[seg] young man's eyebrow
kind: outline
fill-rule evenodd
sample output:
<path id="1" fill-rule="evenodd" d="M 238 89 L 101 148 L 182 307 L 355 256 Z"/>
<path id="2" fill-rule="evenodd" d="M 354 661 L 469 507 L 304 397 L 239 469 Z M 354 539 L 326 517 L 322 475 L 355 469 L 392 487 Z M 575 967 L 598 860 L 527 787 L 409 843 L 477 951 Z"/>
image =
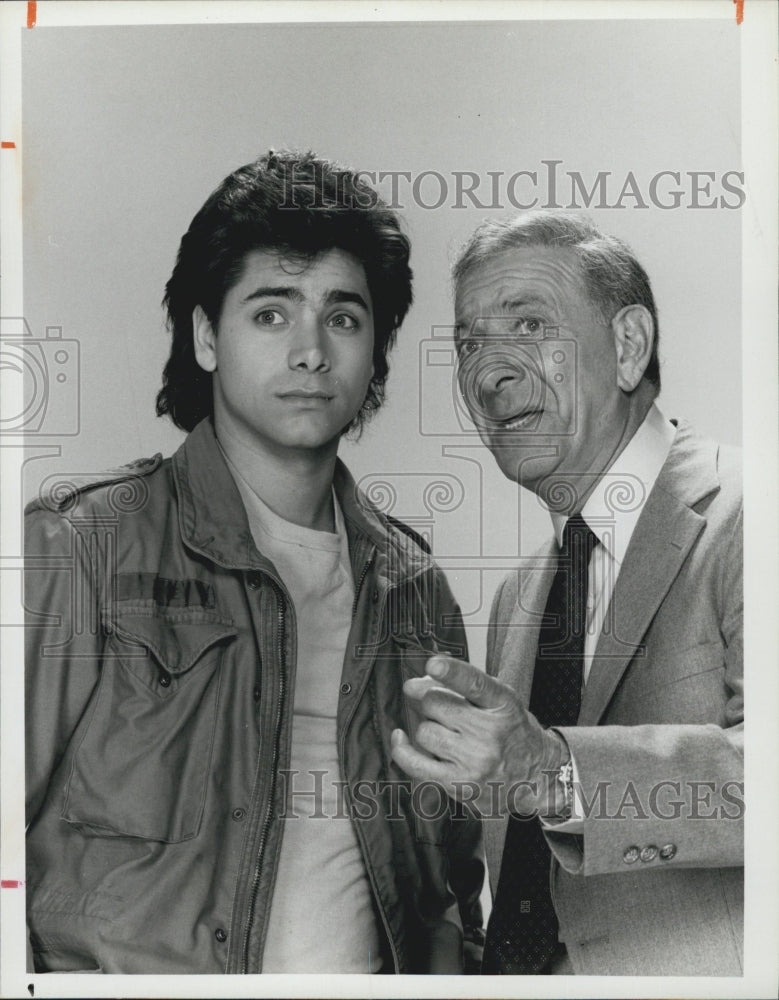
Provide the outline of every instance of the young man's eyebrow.
<path id="1" fill-rule="evenodd" d="M 327 293 L 324 304 L 329 305 L 345 303 L 352 303 L 358 305 L 368 313 L 371 311 L 363 296 L 356 292 L 347 290 L 337 289 L 332 289 Z"/>
<path id="2" fill-rule="evenodd" d="M 262 298 L 285 298 L 297 302 L 303 301 L 304 297 L 302 293 L 297 288 L 289 286 L 262 286 L 257 288 L 247 295 L 241 302 L 245 303 Z"/>
<path id="3" fill-rule="evenodd" d="M 285 298 L 297 303 L 303 302 L 305 298 L 304 294 L 295 286 L 260 286 L 243 298 L 242 302 L 246 303 L 263 298 Z M 367 312 L 371 310 L 362 295 L 353 291 L 338 289 L 333 289 L 328 292 L 325 298 L 325 305 L 345 303 L 353 303 L 359 306 Z"/>

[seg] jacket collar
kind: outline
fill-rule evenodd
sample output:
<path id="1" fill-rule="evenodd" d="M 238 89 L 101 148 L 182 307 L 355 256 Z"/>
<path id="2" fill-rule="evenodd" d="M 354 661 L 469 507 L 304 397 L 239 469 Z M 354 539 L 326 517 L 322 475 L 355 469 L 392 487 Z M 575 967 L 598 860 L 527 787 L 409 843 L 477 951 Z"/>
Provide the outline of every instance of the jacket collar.
<path id="1" fill-rule="evenodd" d="M 179 525 L 182 538 L 189 547 L 226 568 L 272 570 L 272 564 L 256 549 L 240 495 L 217 442 L 211 421 L 206 418 L 193 429 L 172 458 L 173 476 L 179 502 Z M 344 517 L 354 571 L 358 572 L 376 549 L 386 557 L 385 571 L 391 584 L 430 567 L 431 559 L 412 539 L 390 527 L 373 508 L 340 459 L 336 463 L 334 486 Z"/>

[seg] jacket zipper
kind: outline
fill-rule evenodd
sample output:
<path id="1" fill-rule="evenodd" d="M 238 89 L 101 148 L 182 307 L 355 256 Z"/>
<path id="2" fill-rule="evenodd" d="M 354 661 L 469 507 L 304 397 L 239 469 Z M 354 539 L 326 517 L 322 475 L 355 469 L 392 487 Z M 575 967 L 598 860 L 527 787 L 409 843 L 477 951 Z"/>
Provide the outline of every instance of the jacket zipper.
<path id="1" fill-rule="evenodd" d="M 271 581 L 277 597 L 277 637 L 279 660 L 279 696 L 275 723 L 271 762 L 271 776 L 268 800 L 260 838 L 256 862 L 251 886 L 248 911 L 243 943 L 241 970 L 241 974 L 248 974 L 248 955 L 250 936 L 255 914 L 257 895 L 263 866 L 265 846 L 271 823 L 275 793 L 281 724 L 286 684 L 286 677 L 284 661 L 284 648 L 286 628 L 285 605 L 283 594 L 275 582 Z"/>
<path id="2" fill-rule="evenodd" d="M 361 829 L 350 814 L 352 826 L 359 841 L 366 870 L 393 959 L 396 974 L 400 972 L 400 961 L 389 923 L 382 902 L 374 872 L 370 863 L 370 857 Z M 345 760 L 345 736 L 357 708 L 357 699 L 355 699 L 351 712 L 345 723 L 340 740 L 340 757 L 343 772 Z M 375 554 L 375 550 L 364 566 L 357 586 L 355 590 L 355 598 L 352 611 L 352 618 L 356 613 L 357 603 L 362 585 L 372 564 Z M 370 674 L 376 656 L 369 666 L 366 672 L 366 684 L 370 682 Z M 381 609 L 379 620 L 383 617 L 386 600 Z M 346 774 L 342 773 L 341 778 L 346 784 Z"/>
<path id="3" fill-rule="evenodd" d="M 355 593 L 351 613 L 353 619 L 356 614 L 359 597 L 361 590 L 363 584 L 368 572 L 372 565 L 375 557 L 375 548 L 364 565 L 359 580 L 355 589 Z"/>

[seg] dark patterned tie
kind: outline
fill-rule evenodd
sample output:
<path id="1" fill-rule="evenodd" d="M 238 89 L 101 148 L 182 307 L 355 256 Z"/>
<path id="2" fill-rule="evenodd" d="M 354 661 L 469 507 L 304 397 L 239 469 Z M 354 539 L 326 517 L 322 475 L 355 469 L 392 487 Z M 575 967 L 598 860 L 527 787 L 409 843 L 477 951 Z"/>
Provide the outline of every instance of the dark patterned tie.
<path id="1" fill-rule="evenodd" d="M 483 974 L 537 974 L 542 972 L 558 948 L 558 925 L 549 889 L 550 851 L 537 818 L 524 819 L 511 815 L 508 824 L 499 882 L 488 927 L 482 970 Z M 538 643 L 529 709 L 545 727 L 575 725 L 580 709 L 585 636 L 589 559 L 598 540 L 578 513 L 568 520 L 565 526 L 555 574 L 548 597 Z"/>

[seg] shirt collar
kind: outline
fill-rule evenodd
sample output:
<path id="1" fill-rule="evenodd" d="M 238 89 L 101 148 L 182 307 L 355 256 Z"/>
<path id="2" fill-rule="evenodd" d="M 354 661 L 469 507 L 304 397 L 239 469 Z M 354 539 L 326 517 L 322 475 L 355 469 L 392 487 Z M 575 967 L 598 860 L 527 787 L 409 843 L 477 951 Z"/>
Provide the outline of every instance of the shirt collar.
<path id="1" fill-rule="evenodd" d="M 634 530 L 647 499 L 667 458 L 677 429 L 664 416 L 657 405 L 653 403 L 640 427 L 606 472 L 601 476 L 585 504 L 581 513 L 591 530 L 618 565 L 622 563 Z M 551 511 L 556 538 L 560 545 L 567 515 Z"/>
<path id="2" fill-rule="evenodd" d="M 182 539 L 195 550 L 220 565 L 235 568 L 264 568 L 268 562 L 256 548 L 240 492 L 218 445 L 210 419 L 206 418 L 191 431 L 172 458 L 173 473 L 179 505 L 179 523 Z M 389 529 L 358 487 L 345 465 L 338 459 L 336 463 L 333 485 L 348 539 L 353 572 L 356 579 L 373 546 L 386 555 L 387 577 L 393 585 L 402 579 L 410 579 L 431 566 L 431 557 L 403 532 Z"/>

